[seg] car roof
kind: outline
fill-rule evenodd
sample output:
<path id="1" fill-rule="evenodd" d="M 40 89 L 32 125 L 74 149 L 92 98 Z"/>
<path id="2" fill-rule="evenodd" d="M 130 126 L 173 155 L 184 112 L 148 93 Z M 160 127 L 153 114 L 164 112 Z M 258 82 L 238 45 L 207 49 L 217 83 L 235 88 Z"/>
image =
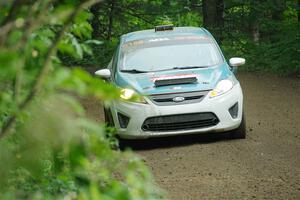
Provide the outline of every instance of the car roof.
<path id="1" fill-rule="evenodd" d="M 125 34 L 121 36 L 121 43 L 130 42 L 130 41 L 139 40 L 150 38 L 160 37 L 177 36 L 202 36 L 209 36 L 208 32 L 206 29 L 197 27 L 174 27 L 174 29 L 173 30 L 159 31 L 155 32 L 155 29 L 151 29 L 133 32 Z"/>

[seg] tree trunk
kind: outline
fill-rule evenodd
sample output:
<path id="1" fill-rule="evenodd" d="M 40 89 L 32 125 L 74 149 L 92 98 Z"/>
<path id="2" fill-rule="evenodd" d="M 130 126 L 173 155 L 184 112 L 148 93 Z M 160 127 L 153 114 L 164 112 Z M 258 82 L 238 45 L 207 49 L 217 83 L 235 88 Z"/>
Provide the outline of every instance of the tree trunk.
<path id="1" fill-rule="evenodd" d="M 222 34 L 224 23 L 224 17 L 223 19 L 224 11 L 224 1 L 222 0 L 203 0 L 202 10 L 203 14 L 203 23 L 204 27 L 208 29 L 213 33 L 215 37 L 218 42 L 221 42 L 222 38 Z"/>
<path id="2" fill-rule="evenodd" d="M 257 21 L 255 21 L 252 26 L 252 38 L 255 43 L 258 43 L 260 39 L 260 29 L 259 22 Z"/>
<path id="3" fill-rule="evenodd" d="M 283 13 L 286 7 L 286 0 L 274 0 L 274 8 L 276 9 L 273 9 L 272 14 L 272 19 L 276 21 L 281 21 L 283 18 Z M 299 1 L 300 1 L 300 0 L 297 0 Z"/>
<path id="4" fill-rule="evenodd" d="M 261 6 L 262 5 L 261 2 L 263 0 L 252 0 L 250 3 L 250 9 L 249 22 L 250 20 L 249 26 L 250 30 L 248 31 L 251 33 L 252 39 L 255 43 L 258 43 L 260 39 L 260 19 L 262 18 L 263 14 L 262 15 L 263 9 Z"/>
<path id="5" fill-rule="evenodd" d="M 111 0 L 110 4 L 109 15 L 108 31 L 107 34 L 107 40 L 110 40 L 112 36 L 113 27 L 113 23 L 115 7 L 115 2 L 116 4 L 115 0 Z"/>
<path id="6" fill-rule="evenodd" d="M 298 9 L 297 7 L 298 11 L 298 22 L 300 22 L 300 0 L 298 0 Z"/>
<path id="7" fill-rule="evenodd" d="M 93 15 L 93 17 L 91 22 L 92 28 L 93 26 L 92 38 L 97 39 L 101 38 L 102 34 L 101 28 L 101 24 L 99 19 L 100 15 L 101 3 L 97 3 L 93 5 L 90 10 Z"/>

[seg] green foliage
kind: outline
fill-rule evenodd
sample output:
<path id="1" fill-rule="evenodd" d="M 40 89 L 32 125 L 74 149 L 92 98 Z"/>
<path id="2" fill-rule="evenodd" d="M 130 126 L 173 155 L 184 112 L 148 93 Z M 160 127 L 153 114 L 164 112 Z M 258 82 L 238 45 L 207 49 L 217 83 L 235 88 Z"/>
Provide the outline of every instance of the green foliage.
<path id="1" fill-rule="evenodd" d="M 288 74 L 296 74 L 300 72 L 300 62 L 299 58 L 300 54 L 300 45 L 299 41 L 300 37 L 300 26 L 297 20 L 297 12 L 295 3 L 291 1 L 284 2 L 279 0 L 275 2 L 282 2 L 279 5 L 275 4 L 271 1 L 265 1 L 257 6 L 250 3 L 229 4 L 230 9 L 227 10 L 227 18 L 229 21 L 224 32 L 224 39 L 222 42 L 222 47 L 225 52 L 226 57 L 241 56 L 246 58 L 247 64 L 242 69 L 250 71 L 260 71 L 277 73 L 285 75 Z M 257 23 L 259 32 L 259 41 L 253 41 L 251 26 L 253 26 L 253 23 Z"/>
<path id="2" fill-rule="evenodd" d="M 300 54 L 300 36 L 298 31 L 300 27 L 298 23 L 288 25 L 284 24 L 282 26 L 286 28 L 282 31 L 287 33 L 285 34 L 281 34 L 277 37 L 275 42 L 269 43 L 262 43 L 259 45 L 252 44 L 250 43 L 247 47 L 248 49 L 246 57 L 248 57 L 249 64 L 247 67 L 248 70 L 264 71 L 271 72 L 276 72 L 281 74 L 296 73 L 300 71 L 300 60 L 298 59 Z"/>
<path id="3" fill-rule="evenodd" d="M 46 99 L 34 104 L 28 111 L 32 115 L 25 118 L 24 124 L 17 129 L 18 145 L 13 146 L 9 143 L 1 143 L 1 155 L 1 159 L 5 165 L 0 165 L 0 170 L 5 177 L 9 177 L 9 173 L 14 172 L 13 178 L 3 179 L 0 181 L 4 194 L 11 192 L 16 194 L 15 198 L 25 198 L 40 199 L 38 195 L 46 196 L 50 199 L 61 199 L 73 196 L 73 199 L 99 199 L 100 197 L 106 199 L 149 199 L 158 198 L 159 194 L 153 185 L 153 181 L 151 176 L 141 160 L 129 152 L 112 151 L 110 144 L 104 134 L 104 128 L 93 122 L 86 120 L 83 114 L 82 110 L 78 111 L 79 103 L 69 96 L 64 94 L 57 94 L 47 97 Z M 9 183 L 15 187 L 11 188 L 4 187 Z M 13 148 L 8 151 L 3 150 L 8 148 Z"/>
<path id="4" fill-rule="evenodd" d="M 92 97 L 100 101 L 111 102 L 119 97 L 118 89 L 95 77 L 80 68 L 73 67 L 74 63 L 79 64 L 86 57 L 94 58 L 93 50 L 103 45 L 101 41 L 92 38 L 93 29 L 89 22 L 92 16 L 86 7 L 78 13 L 75 18 L 70 18 L 82 1 L 62 1 L 54 3 L 40 0 L 31 5 L 26 0 L 18 5 L 5 4 L 0 7 L 0 139 L 0 199 L 98 199 L 108 200 L 113 199 L 164 199 L 162 192 L 156 187 L 153 179 L 143 161 L 131 152 L 122 152 L 117 150 L 118 144 L 114 130 L 87 119 L 84 109 L 78 101 L 78 97 Z M 8 14 L 2 16 L 3 11 Z M 67 64 L 65 57 L 69 59 Z"/>

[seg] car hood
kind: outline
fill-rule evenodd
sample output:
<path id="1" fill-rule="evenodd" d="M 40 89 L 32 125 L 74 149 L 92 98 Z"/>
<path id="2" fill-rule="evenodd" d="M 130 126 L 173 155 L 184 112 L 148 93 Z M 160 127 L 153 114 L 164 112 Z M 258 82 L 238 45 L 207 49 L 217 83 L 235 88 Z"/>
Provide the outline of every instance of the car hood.
<path id="1" fill-rule="evenodd" d="M 135 90 L 139 93 L 143 95 L 150 95 L 170 93 L 190 92 L 197 91 L 208 90 L 212 90 L 220 80 L 225 79 L 233 73 L 229 70 L 228 65 L 225 63 L 220 65 L 212 67 L 206 68 L 191 69 L 179 70 L 175 70 L 146 73 L 134 74 L 118 72 L 116 73 L 115 80 L 116 85 L 123 88 L 131 88 Z M 163 86 L 155 87 L 154 81 L 163 78 L 174 78 L 178 79 L 186 77 L 193 77 L 193 76 L 197 78 L 197 82 L 188 84 L 180 84 Z"/>

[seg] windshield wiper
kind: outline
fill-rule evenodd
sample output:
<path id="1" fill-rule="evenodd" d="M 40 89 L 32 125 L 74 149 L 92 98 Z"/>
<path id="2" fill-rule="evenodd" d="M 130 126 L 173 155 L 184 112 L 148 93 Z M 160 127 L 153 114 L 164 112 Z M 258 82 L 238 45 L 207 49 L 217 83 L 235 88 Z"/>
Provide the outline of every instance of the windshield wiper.
<path id="1" fill-rule="evenodd" d="M 206 68 L 210 66 L 188 66 L 184 67 L 175 67 L 170 69 L 181 69 L 179 70 L 184 69 L 191 69 L 202 68 Z"/>
<path id="2" fill-rule="evenodd" d="M 121 70 L 121 72 L 128 73 L 136 74 L 141 73 L 147 73 L 150 71 L 144 71 L 135 69 L 132 69 L 128 70 Z"/>
<path id="3" fill-rule="evenodd" d="M 210 66 L 187 66 L 185 67 L 176 67 L 170 68 L 159 70 L 156 71 L 163 71 L 178 70 L 191 69 L 202 68 L 206 68 Z"/>
<path id="4" fill-rule="evenodd" d="M 128 73 L 136 74 L 143 73 L 157 72 L 162 71 L 178 70 L 191 69 L 202 68 L 206 68 L 210 66 L 188 66 L 184 67 L 176 67 L 159 70 L 151 71 L 144 71 L 136 69 L 121 70 L 121 72 Z"/>

